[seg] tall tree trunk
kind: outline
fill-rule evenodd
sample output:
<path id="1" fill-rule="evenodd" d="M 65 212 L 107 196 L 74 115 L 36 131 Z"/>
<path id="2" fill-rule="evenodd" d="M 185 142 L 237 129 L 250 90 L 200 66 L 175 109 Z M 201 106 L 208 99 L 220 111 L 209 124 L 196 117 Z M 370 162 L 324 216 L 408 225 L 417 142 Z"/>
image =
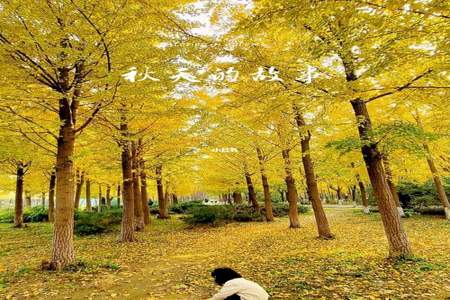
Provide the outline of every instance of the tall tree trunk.
<path id="1" fill-rule="evenodd" d="M 86 211 L 90 211 L 92 210 L 91 197 L 91 182 L 89 178 L 86 181 Z"/>
<path id="2" fill-rule="evenodd" d="M 177 193 L 172 193 L 172 196 L 173 204 L 178 204 L 178 198 L 176 194 Z"/>
<path id="3" fill-rule="evenodd" d="M 123 213 L 121 227 L 121 231 L 119 240 L 122 242 L 131 242 L 135 241 L 134 232 L 134 210 L 133 187 L 132 169 L 131 144 L 129 140 L 129 136 L 128 125 L 126 116 L 125 112 L 122 112 L 120 128 L 122 137 L 121 144 L 121 160 L 122 174 L 123 182 L 122 180 L 123 194 Z"/>
<path id="4" fill-rule="evenodd" d="M 352 199 L 352 202 L 355 206 L 356 202 L 356 185 L 352 185 L 350 188 L 350 191 Z"/>
<path id="5" fill-rule="evenodd" d="M 358 184 L 360 190 L 362 203 L 363 205 L 363 210 L 366 214 L 370 213 L 368 198 L 366 190 L 364 183 L 360 180 L 359 175 L 360 174 L 357 174 Z"/>
<path id="6" fill-rule="evenodd" d="M 112 202 L 111 195 L 111 187 L 108 183 L 106 187 L 106 205 L 109 210 L 111 207 L 111 200 Z"/>
<path id="7" fill-rule="evenodd" d="M 360 139 L 362 143 L 361 150 L 372 186 L 375 198 L 378 204 L 379 209 L 384 228 L 389 244 L 389 255 L 392 257 L 402 257 L 411 255 L 412 253 L 407 236 L 402 226 L 400 217 L 388 185 L 382 162 L 382 154 L 378 148 L 378 144 L 371 138 L 372 126 L 366 103 L 363 98 L 356 98 L 350 101 L 357 121 Z M 353 63 L 351 59 L 352 55 L 347 50 L 348 56 L 343 52 L 339 54 L 344 66 L 347 82 L 352 82 L 358 80 Z"/>
<path id="8" fill-rule="evenodd" d="M 230 196 L 226 193 L 224 193 L 222 197 L 224 203 L 226 204 L 230 202 L 229 197 Z"/>
<path id="9" fill-rule="evenodd" d="M 250 202 L 253 208 L 256 212 L 260 212 L 260 209 L 259 205 L 257 201 L 256 195 L 253 184 L 251 176 L 249 172 L 247 171 L 245 171 L 245 177 L 247 185 L 249 198 L 249 202 Z"/>
<path id="10" fill-rule="evenodd" d="M 24 165 L 20 160 L 17 164 L 16 169 L 16 183 L 15 204 L 14 226 L 14 227 L 19 228 L 23 227 L 23 195 L 24 169 Z"/>
<path id="11" fill-rule="evenodd" d="M 135 227 L 135 231 L 143 231 L 145 226 L 143 213 L 142 206 L 142 202 L 141 198 L 139 170 L 138 151 L 137 146 L 135 140 L 132 143 L 132 159 L 133 177 L 134 205 Z"/>
<path id="12" fill-rule="evenodd" d="M 32 205 L 32 201 L 30 191 L 25 191 L 25 206 L 27 207 L 31 207 Z"/>
<path id="13" fill-rule="evenodd" d="M 439 199 L 441 203 L 444 208 L 446 219 L 450 219 L 450 204 L 440 177 L 439 172 L 436 166 L 428 144 L 425 140 L 422 144 L 425 152 L 427 163 L 431 172 L 433 180 Z M 414 117 L 418 126 L 422 131 L 424 130 L 423 125 L 420 118 L 419 112 L 416 110 Z"/>
<path id="14" fill-rule="evenodd" d="M 438 170 L 435 165 L 434 161 L 431 155 L 431 153 L 427 144 L 424 144 L 423 146 L 427 154 L 427 162 L 430 170 L 432 174 L 433 180 L 438 196 L 439 199 L 441 203 L 444 208 L 446 219 L 450 219 L 450 205 L 443 185 Z"/>
<path id="15" fill-rule="evenodd" d="M 234 191 L 233 194 L 233 201 L 235 205 L 243 204 L 242 203 L 242 196 L 240 192 L 236 191 Z"/>
<path id="16" fill-rule="evenodd" d="M 99 182 L 98 187 L 98 204 L 97 211 L 100 212 L 102 211 L 103 207 L 103 203 L 102 188 L 101 184 Z"/>
<path id="17" fill-rule="evenodd" d="M 264 197 L 265 212 L 266 220 L 269 222 L 274 221 L 273 211 L 272 204 L 271 196 L 270 192 L 270 188 L 265 170 L 265 158 L 260 148 L 256 148 L 260 169 L 262 183 L 263 187 Z"/>
<path id="18" fill-rule="evenodd" d="M 58 139 L 56 171 L 56 206 L 54 228 L 52 257 L 50 265 L 50 268 L 59 270 L 74 262 L 75 258 L 73 242 L 74 212 L 74 196 L 73 160 L 75 139 L 74 118 L 73 113 L 67 98 L 60 99 L 60 118 L 61 124 Z M 67 81 L 69 80 L 67 73 Z"/>
<path id="19" fill-rule="evenodd" d="M 140 184 L 140 162 L 138 144 L 134 141 L 132 141 L 132 156 L 133 178 L 134 204 L 135 222 L 135 231 L 143 231 L 145 227 L 144 217 L 142 204 Z"/>
<path id="20" fill-rule="evenodd" d="M 84 183 L 84 175 L 85 177 L 84 171 L 80 173 L 78 169 L 76 172 L 77 183 L 76 186 L 75 198 L 75 202 L 74 206 L 76 210 L 77 209 L 79 208 L 80 199 L 81 195 L 82 187 Z"/>
<path id="21" fill-rule="evenodd" d="M 50 176 L 49 187 L 49 191 L 48 210 L 48 216 L 49 222 L 54 222 L 55 218 L 55 211 L 54 213 L 55 207 L 55 196 L 56 176 L 56 171 L 54 170 L 53 169 Z"/>
<path id="22" fill-rule="evenodd" d="M 151 224 L 150 223 L 150 213 L 148 204 L 147 183 L 145 167 L 145 163 L 143 159 L 141 159 L 140 162 L 140 166 L 141 166 L 140 170 L 141 190 L 141 198 L 145 225 Z"/>
<path id="23" fill-rule="evenodd" d="M 397 209 L 389 189 L 382 163 L 382 155 L 378 149 L 378 144 L 370 139 L 372 127 L 369 114 L 365 103 L 363 99 L 357 98 L 351 101 L 358 125 L 359 136 L 362 142 L 361 150 L 377 202 L 387 238 L 389 242 L 389 253 L 391 257 L 399 257 L 411 255 L 412 253 L 406 234 L 401 223 L 400 216 Z"/>
<path id="24" fill-rule="evenodd" d="M 157 189 L 159 208 L 159 216 L 157 216 L 161 219 L 166 219 L 169 217 L 168 212 L 168 206 L 165 200 L 162 179 L 162 166 L 163 165 L 159 164 L 156 167 L 156 179 Z"/>
<path id="25" fill-rule="evenodd" d="M 387 182 L 392 195 L 396 206 L 400 216 L 403 217 L 405 216 L 403 209 L 400 202 L 398 193 L 397 188 L 393 180 L 393 173 L 391 167 L 390 169 L 390 164 L 388 156 L 385 152 L 383 155 L 383 165 L 385 170 Z"/>
<path id="26" fill-rule="evenodd" d="M 45 202 L 46 198 L 46 193 L 44 192 L 42 192 L 41 197 L 41 206 L 45 208 L 46 200 Z"/>
<path id="27" fill-rule="evenodd" d="M 320 238 L 327 239 L 333 238 L 329 225 L 320 197 L 314 169 L 314 165 L 310 153 L 310 143 L 311 135 L 310 131 L 305 128 L 306 124 L 303 116 L 295 105 L 292 106 L 295 114 L 295 118 L 299 132 L 302 155 L 302 162 L 305 174 L 308 196 L 313 208 L 318 232 Z"/>
<path id="28" fill-rule="evenodd" d="M 355 175 L 360 191 L 363 208 L 364 213 L 369 214 L 370 212 L 368 198 L 365 186 L 360 177 L 359 173 L 355 173 L 357 174 Z M 353 162 L 352 161 L 351 165 L 353 169 L 355 166 Z"/>
<path id="29" fill-rule="evenodd" d="M 329 183 L 327 186 L 327 191 L 329 198 L 330 201 L 334 202 L 335 198 L 334 200 L 334 195 L 331 190 Z"/>
<path id="30" fill-rule="evenodd" d="M 169 186 L 169 182 L 167 181 L 165 181 L 165 185 L 164 200 L 165 204 L 166 202 L 167 208 L 168 209 L 170 205 L 170 199 Z"/>
<path id="31" fill-rule="evenodd" d="M 143 231 L 145 227 L 144 217 L 143 212 L 142 204 L 140 187 L 139 180 L 139 176 L 136 171 L 133 174 L 133 186 L 134 196 L 133 194 L 134 200 L 134 206 L 135 226 L 135 230 L 138 231 Z"/>
<path id="32" fill-rule="evenodd" d="M 75 127 L 80 94 L 83 80 L 86 75 L 84 72 L 84 60 L 78 60 L 75 65 L 75 74 L 72 83 L 70 79 L 70 72 L 73 66 L 68 67 L 64 66 L 58 68 L 58 86 L 62 95 L 59 101 L 59 130 L 57 143 L 56 166 L 56 202 L 54 228 L 51 263 L 42 265 L 42 267 L 59 270 L 74 262 L 75 258 L 73 242 L 74 214 L 74 192 L 73 161 L 75 141 Z M 68 38 L 63 38 L 60 43 L 65 48 L 69 46 Z M 62 65 L 66 64 L 64 60 L 66 56 L 63 52 L 60 56 Z M 69 93 L 72 89 L 73 92 L 71 98 Z"/>
<path id="33" fill-rule="evenodd" d="M 117 207 L 120 208 L 121 206 L 121 186 L 119 183 L 117 186 Z"/>
<path id="34" fill-rule="evenodd" d="M 228 193 L 227 196 L 227 203 L 230 205 L 232 205 L 234 201 L 233 194 L 234 193 Z"/>
<path id="35" fill-rule="evenodd" d="M 243 202 L 242 194 L 241 192 L 237 192 L 237 197 L 236 195 L 237 203 L 238 204 L 242 204 Z"/>
<path id="36" fill-rule="evenodd" d="M 289 212 L 290 228 L 299 228 L 300 226 L 298 215 L 298 203 L 297 205 L 298 197 L 297 190 L 295 185 L 295 181 L 292 172 L 292 166 L 290 158 L 289 150 L 285 149 L 281 151 L 284 160 L 285 170 L 286 175 L 285 180 L 287 188 L 287 200 L 289 204 Z"/>

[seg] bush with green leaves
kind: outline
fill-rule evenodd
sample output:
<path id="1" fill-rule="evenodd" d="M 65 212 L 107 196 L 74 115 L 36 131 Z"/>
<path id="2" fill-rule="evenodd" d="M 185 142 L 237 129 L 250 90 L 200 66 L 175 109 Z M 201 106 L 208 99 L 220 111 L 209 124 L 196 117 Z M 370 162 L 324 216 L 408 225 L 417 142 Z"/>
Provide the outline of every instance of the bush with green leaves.
<path id="1" fill-rule="evenodd" d="M 440 206 L 441 204 L 438 198 L 434 184 L 432 180 L 428 180 L 426 183 L 421 184 L 414 182 L 402 182 L 398 183 L 397 187 L 400 200 L 403 206 L 409 208 L 427 207 L 436 206 Z M 445 189 L 446 193 L 450 196 L 450 178 L 443 178 L 443 182 Z"/>
<path id="2" fill-rule="evenodd" d="M 170 207 L 170 211 L 173 213 L 180 214 L 187 214 L 192 213 L 195 208 L 200 207 L 207 206 L 200 200 L 193 200 L 195 201 L 191 201 L 183 202 L 173 205 Z"/>
<path id="3" fill-rule="evenodd" d="M 149 211 L 151 215 L 158 215 L 159 213 L 159 206 L 158 202 L 153 202 L 152 205 L 149 205 Z"/>
<path id="4" fill-rule="evenodd" d="M 264 220 L 264 208 L 262 208 L 261 213 L 257 213 L 252 207 L 241 205 L 236 206 L 230 205 L 212 205 L 210 206 L 204 205 L 193 208 L 192 213 L 183 219 L 186 223 L 193 225 L 216 225 L 233 222 L 256 222 Z M 288 204 L 284 203 L 277 203 L 273 205 L 274 212 L 274 216 L 279 217 L 288 215 L 289 209 Z M 303 214 L 309 211 L 309 207 L 307 206 L 299 205 L 298 212 Z"/>
<path id="5" fill-rule="evenodd" d="M 0 211 L 0 223 L 13 223 L 14 221 L 14 211 L 9 209 L 5 209 Z"/>
<path id="6" fill-rule="evenodd" d="M 36 206 L 29 208 L 25 209 L 24 214 L 24 222 L 47 222 L 48 220 L 48 209 L 43 206 Z"/>
<path id="7" fill-rule="evenodd" d="M 262 221 L 264 220 L 262 214 L 255 212 L 253 209 L 247 208 L 245 209 L 236 210 L 233 215 L 232 220 L 238 222 L 245 222 Z"/>
<path id="8" fill-rule="evenodd" d="M 276 217 L 280 217 L 287 216 L 289 212 L 289 204 L 287 203 L 272 203 L 272 207 L 273 215 Z M 302 214 L 307 213 L 309 210 L 309 206 L 303 205 L 298 205 L 298 212 Z M 262 212 L 266 211 L 265 210 L 263 207 Z"/>
<path id="9" fill-rule="evenodd" d="M 192 213 L 193 209 L 197 207 L 206 206 L 204 205 L 202 200 L 193 200 L 195 201 L 190 201 L 182 202 L 172 205 L 169 208 L 169 212 L 175 214 L 188 214 Z M 149 207 L 150 214 L 154 215 L 158 215 L 159 213 L 159 206 L 158 202 L 153 202 Z"/>
<path id="10" fill-rule="evenodd" d="M 233 213 L 234 208 L 232 206 L 224 205 L 217 205 L 213 206 L 201 206 L 193 208 L 192 215 L 185 218 L 184 219 L 186 222 L 192 225 L 205 224 L 213 224 L 211 225 L 217 224 L 221 222 L 229 221 L 233 219 L 234 211 Z"/>
<path id="11" fill-rule="evenodd" d="M 419 196 L 413 196 L 411 201 L 410 203 L 412 207 L 417 208 L 427 207 L 436 206 L 440 204 L 439 200 L 435 196 L 431 195 L 423 195 Z"/>
<path id="12" fill-rule="evenodd" d="M 91 235 L 109 232 L 113 230 L 115 226 L 121 223 L 122 217 L 122 209 L 117 208 L 111 209 L 100 212 L 85 212 L 77 211 L 75 215 L 75 221 L 74 230 L 77 235 Z"/>
<path id="13" fill-rule="evenodd" d="M 48 220 L 48 209 L 42 206 L 35 206 L 33 207 L 25 208 L 23 215 L 23 221 L 26 223 L 43 222 L 47 222 Z M 0 223 L 13 223 L 14 221 L 14 210 L 4 210 L 0 212 Z"/>

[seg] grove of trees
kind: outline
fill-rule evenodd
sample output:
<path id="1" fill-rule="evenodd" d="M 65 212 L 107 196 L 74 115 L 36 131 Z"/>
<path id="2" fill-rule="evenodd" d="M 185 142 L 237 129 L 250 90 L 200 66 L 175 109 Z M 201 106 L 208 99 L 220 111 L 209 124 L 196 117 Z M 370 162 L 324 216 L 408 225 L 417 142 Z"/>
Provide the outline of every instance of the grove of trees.
<path id="1" fill-rule="evenodd" d="M 31 198 L 42 198 L 54 227 L 52 249 L 45 268 L 59 270 L 75 262 L 74 235 L 74 214 L 76 210 L 103 210 L 115 205 L 123 208 L 119 242 L 130 243 L 137 241 L 135 233 L 151 226 L 148 199 L 158 202 L 160 219 L 168 218 L 170 204 L 207 194 L 229 203 L 251 206 L 255 212 L 263 212 L 266 222 L 274 221 L 272 201 L 279 198 L 289 202 L 289 228 L 301 228 L 302 220 L 298 213 L 299 200 L 312 206 L 319 239 L 334 239 L 333 222 L 327 216 L 324 203 L 345 198 L 360 202 L 365 212 L 369 212 L 369 196 L 379 211 L 389 246 L 389 256 L 395 258 L 414 254 L 402 224 L 403 209 L 396 187 L 400 182 L 433 182 L 439 204 L 450 219 L 450 206 L 442 179 L 450 176 L 449 61 L 450 5 L 444 1 L 327 0 L 244 1 L 58 0 L 0 0 L 0 137 L 0 189 L 14 194 L 15 208 L 14 227 L 23 227 L 23 207 L 31 205 Z"/>

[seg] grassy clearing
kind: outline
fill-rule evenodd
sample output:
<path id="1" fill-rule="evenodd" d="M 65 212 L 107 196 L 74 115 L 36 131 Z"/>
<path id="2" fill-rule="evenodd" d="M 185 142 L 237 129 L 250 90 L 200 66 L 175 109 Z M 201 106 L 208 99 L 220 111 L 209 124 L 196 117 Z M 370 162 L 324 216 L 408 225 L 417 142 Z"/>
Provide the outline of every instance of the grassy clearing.
<path id="1" fill-rule="evenodd" d="M 439 218 L 414 216 L 403 221 L 415 252 L 415 258 L 402 261 L 390 261 L 386 259 L 387 247 L 381 223 L 377 214 L 367 216 L 348 209 L 329 209 L 328 213 L 333 230 L 337 238 L 331 241 L 317 240 L 312 215 L 301 215 L 302 228 L 298 230 L 287 229 L 287 219 L 281 218 L 272 224 L 262 223 L 229 224 L 222 227 L 189 229 L 177 217 L 166 221 L 154 220 L 150 228 L 138 235 L 140 242 L 128 245 L 116 243 L 117 232 L 87 237 L 76 237 L 75 245 L 79 262 L 76 267 L 63 273 L 37 271 L 41 260 L 49 257 L 52 230 L 50 224 L 31 224 L 25 229 L 13 229 L 7 224 L 0 224 L 0 298 L 65 299 L 207 299 L 216 289 L 209 276 L 210 270 L 218 266 L 231 266 L 247 277 L 261 283 L 277 299 L 445 299 L 450 296 L 450 254 L 450 223 Z"/>

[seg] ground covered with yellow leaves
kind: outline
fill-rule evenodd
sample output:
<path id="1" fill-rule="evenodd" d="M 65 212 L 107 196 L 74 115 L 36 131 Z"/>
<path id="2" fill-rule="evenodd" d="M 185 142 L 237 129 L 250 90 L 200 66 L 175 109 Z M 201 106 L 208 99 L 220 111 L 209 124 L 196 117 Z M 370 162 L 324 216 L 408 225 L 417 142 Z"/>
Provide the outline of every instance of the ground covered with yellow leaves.
<path id="1" fill-rule="evenodd" d="M 14 229 L 6 224 L 0 225 L 0 298 L 15 299 L 208 299 L 216 289 L 208 273 L 217 266 L 229 266 L 236 269 L 244 276 L 259 283 L 267 289 L 274 299 L 450 299 L 450 222 L 437 218 L 416 216 L 403 220 L 416 256 L 408 261 L 390 261 L 386 259 L 387 244 L 378 214 L 367 216 L 353 209 L 327 209 L 336 239 L 329 241 L 317 240 L 313 215 L 301 215 L 302 229 L 292 230 L 287 228 L 287 219 L 279 219 L 274 223 L 242 223 L 213 228 L 187 228 L 176 216 L 167 221 L 153 220 L 152 225 L 143 232 L 138 234 L 139 242 L 132 244 L 120 244 L 116 242 L 117 232 L 93 237 L 77 237 L 75 243 L 79 266 L 71 271 L 60 273 L 39 271 L 41 259 L 49 258 L 51 242 L 51 224 L 32 224 L 23 229 Z"/>

